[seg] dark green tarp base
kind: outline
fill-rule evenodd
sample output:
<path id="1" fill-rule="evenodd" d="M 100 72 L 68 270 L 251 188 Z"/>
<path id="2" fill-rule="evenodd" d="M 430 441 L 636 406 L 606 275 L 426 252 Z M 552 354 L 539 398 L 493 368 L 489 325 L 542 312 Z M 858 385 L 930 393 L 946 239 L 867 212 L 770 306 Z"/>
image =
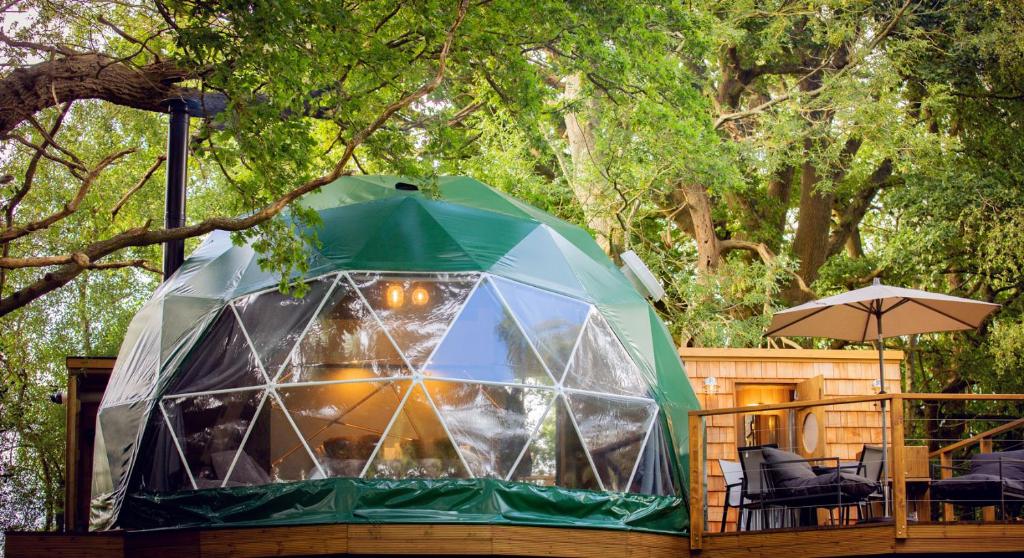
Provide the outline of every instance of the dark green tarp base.
<path id="1" fill-rule="evenodd" d="M 300 525 L 338 523 L 460 523 L 572 527 L 643 531 L 679 535 L 688 535 L 688 511 L 682 498 L 566 489 L 484 479 L 369 480 L 365 479 L 334 478 L 320 480 L 259 486 L 210 489 L 164 494 L 135 494 L 126 496 L 120 526 L 129 529 Z"/>

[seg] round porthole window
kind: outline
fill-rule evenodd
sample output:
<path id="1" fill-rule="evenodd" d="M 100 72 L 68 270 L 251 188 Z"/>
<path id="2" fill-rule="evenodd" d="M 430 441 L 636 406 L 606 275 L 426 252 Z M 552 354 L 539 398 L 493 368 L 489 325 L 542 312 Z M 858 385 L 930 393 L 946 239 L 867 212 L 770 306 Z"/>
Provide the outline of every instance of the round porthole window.
<path id="1" fill-rule="evenodd" d="M 809 454 L 815 452 L 819 438 L 819 423 L 815 414 L 809 412 L 804 417 L 802 423 L 802 443 L 804 452 Z"/>

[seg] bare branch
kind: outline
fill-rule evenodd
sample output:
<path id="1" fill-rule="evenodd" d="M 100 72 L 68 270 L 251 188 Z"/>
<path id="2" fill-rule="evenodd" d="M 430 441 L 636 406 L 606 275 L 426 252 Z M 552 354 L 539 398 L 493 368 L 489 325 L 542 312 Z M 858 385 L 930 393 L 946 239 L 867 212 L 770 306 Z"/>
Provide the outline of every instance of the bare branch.
<path id="1" fill-rule="evenodd" d="M 111 217 L 115 218 L 123 206 L 129 199 L 133 195 L 143 187 L 147 183 L 149 179 L 160 167 L 166 159 L 166 155 L 160 155 L 137 183 L 125 193 L 111 210 Z"/>

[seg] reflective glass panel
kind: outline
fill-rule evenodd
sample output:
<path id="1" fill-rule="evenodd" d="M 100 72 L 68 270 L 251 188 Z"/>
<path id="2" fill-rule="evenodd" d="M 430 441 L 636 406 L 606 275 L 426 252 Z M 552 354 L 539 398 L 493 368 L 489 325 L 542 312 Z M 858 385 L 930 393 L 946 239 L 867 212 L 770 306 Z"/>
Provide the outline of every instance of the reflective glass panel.
<path id="1" fill-rule="evenodd" d="M 583 446 L 572 423 L 562 397 L 558 397 L 555 404 L 544 418 L 535 438 L 531 443 L 516 468 L 510 480 L 548 486 L 554 485 L 571 488 L 598 490 L 599 486 L 596 475 L 590 465 Z"/>
<path id="2" fill-rule="evenodd" d="M 228 486 L 243 485 L 257 485 L 277 482 L 313 479 L 322 477 L 317 466 L 295 431 L 277 398 L 273 396 L 269 396 L 262 407 L 229 479 Z"/>
<path id="3" fill-rule="evenodd" d="M 281 387 L 279 391 L 285 406 L 328 477 L 359 477 L 379 440 L 396 410 L 408 386 L 408 381 L 393 382 L 367 382 L 288 387 Z"/>
<path id="4" fill-rule="evenodd" d="M 399 411 L 392 426 L 367 471 L 366 478 L 465 478 L 469 476 L 421 386 L 415 386 L 404 405 Z"/>
<path id="5" fill-rule="evenodd" d="M 550 390 L 504 386 L 494 386 L 457 382 L 427 381 L 426 387 L 442 416 L 473 476 L 505 478 L 540 422 L 555 394 Z"/>
<path id="6" fill-rule="evenodd" d="M 476 275 L 445 275 L 352 274 L 352 278 L 362 294 L 379 317 L 396 344 L 414 368 L 420 368 L 441 340 L 452 321 L 467 298 L 478 278 Z"/>
<path id="7" fill-rule="evenodd" d="M 657 412 L 657 405 L 652 401 L 616 399 L 573 393 L 568 395 L 569 403 L 577 423 L 582 439 L 590 453 L 593 463 L 601 477 L 605 489 L 611 491 L 626 491 L 633 469 L 637 462 L 651 420 Z"/>
<path id="8" fill-rule="evenodd" d="M 164 398 L 162 404 L 198 489 L 220 487 L 228 474 L 239 448 L 256 412 L 265 391 L 260 389 L 176 398 Z"/>
<path id="9" fill-rule="evenodd" d="M 447 378 L 512 383 L 553 385 L 553 381 L 545 371 L 536 354 L 510 314 L 501 303 L 489 281 L 483 281 L 461 311 L 440 345 L 424 368 L 425 375 Z"/>
<path id="10" fill-rule="evenodd" d="M 586 320 L 590 308 L 588 304 L 564 296 L 560 296 L 543 290 L 500 278 L 494 278 L 494 282 L 512 311 L 555 377 L 561 377 L 571 356 L 573 347 Z"/>
<path id="11" fill-rule="evenodd" d="M 638 396 L 648 396 L 648 387 L 635 363 L 620 343 L 607 323 L 599 313 L 594 312 L 589 319 L 566 375 L 565 382 L 566 387 L 596 392 Z"/>
<path id="12" fill-rule="evenodd" d="M 397 350 L 369 309 L 350 285 L 343 278 L 336 286 L 297 347 L 279 382 L 302 382 L 350 380 L 412 375 Z"/>
<path id="13" fill-rule="evenodd" d="M 308 282 L 309 290 L 303 297 L 297 298 L 276 290 L 248 296 L 237 300 L 233 303 L 258 355 L 270 377 L 275 376 L 304 330 L 335 279 L 334 275 Z"/>
<path id="14" fill-rule="evenodd" d="M 166 393 L 172 394 L 201 392 L 215 390 L 250 387 L 266 383 L 257 358 L 251 350 L 239 324 L 230 308 L 225 306 L 216 322 L 201 337 L 179 370 L 170 388 Z"/>

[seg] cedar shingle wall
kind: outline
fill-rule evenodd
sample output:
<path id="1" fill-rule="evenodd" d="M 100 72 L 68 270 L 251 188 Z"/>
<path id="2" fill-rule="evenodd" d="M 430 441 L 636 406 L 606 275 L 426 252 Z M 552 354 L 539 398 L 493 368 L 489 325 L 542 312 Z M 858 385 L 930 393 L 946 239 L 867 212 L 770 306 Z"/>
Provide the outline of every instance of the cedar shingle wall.
<path id="1" fill-rule="evenodd" d="M 878 377 L 877 353 L 873 351 L 850 351 L 763 349 L 700 349 L 682 348 L 680 352 L 689 380 L 703 407 L 707 409 L 723 408 L 736 406 L 734 383 L 796 383 L 821 374 L 825 379 L 824 390 L 825 398 L 873 394 L 872 382 Z M 880 411 L 875 403 L 862 403 L 826 408 L 826 456 L 853 460 L 864 444 L 881 444 Z M 737 460 L 736 415 L 710 416 L 707 423 L 708 529 L 717 532 L 722 516 L 725 485 L 717 459 Z M 891 393 L 900 393 L 900 364 L 904 355 L 899 351 L 885 351 L 886 390 Z M 704 379 L 710 376 L 717 378 L 718 394 L 704 395 Z M 734 530 L 735 512 L 730 512 L 726 530 Z"/>

